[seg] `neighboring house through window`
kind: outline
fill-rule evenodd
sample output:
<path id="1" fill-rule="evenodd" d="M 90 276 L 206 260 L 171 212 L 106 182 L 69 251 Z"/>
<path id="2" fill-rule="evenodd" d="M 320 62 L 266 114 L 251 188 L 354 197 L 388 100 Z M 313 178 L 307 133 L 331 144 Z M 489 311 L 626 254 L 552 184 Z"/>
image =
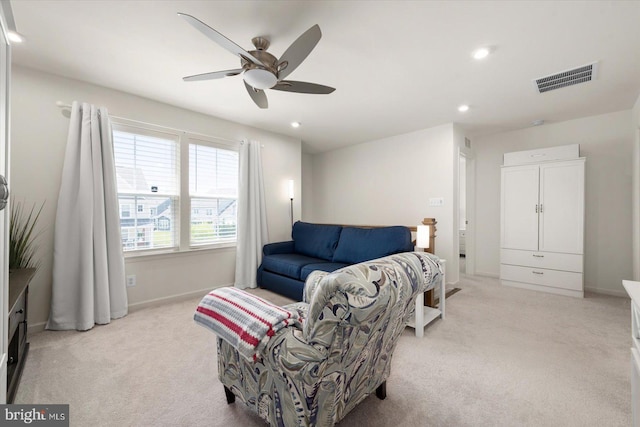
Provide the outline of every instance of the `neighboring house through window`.
<path id="1" fill-rule="evenodd" d="M 113 139 L 116 167 L 118 196 L 121 207 L 121 225 L 124 251 L 169 248 L 177 248 L 179 243 L 175 222 L 179 200 L 179 138 L 175 135 L 167 134 L 146 129 L 133 128 L 115 124 L 113 132 Z M 157 231 L 151 212 L 152 207 L 159 213 L 155 215 L 167 217 L 174 225 Z M 131 211 L 130 206 L 136 206 L 135 211 Z"/>

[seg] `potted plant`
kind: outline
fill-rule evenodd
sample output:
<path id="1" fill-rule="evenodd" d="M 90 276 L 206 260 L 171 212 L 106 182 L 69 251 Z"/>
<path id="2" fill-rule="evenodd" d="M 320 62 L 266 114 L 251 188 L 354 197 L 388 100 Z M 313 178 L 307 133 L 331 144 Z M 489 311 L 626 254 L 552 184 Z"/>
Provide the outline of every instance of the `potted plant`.
<path id="1" fill-rule="evenodd" d="M 9 248 L 9 268 L 10 272 L 14 270 L 30 268 L 37 269 L 39 265 L 39 261 L 34 260 L 35 253 L 37 249 L 36 240 L 39 234 L 35 229 L 38 220 L 44 206 L 44 202 L 37 210 L 35 204 L 29 209 L 25 208 L 24 204 L 16 201 L 12 199 L 11 201 L 9 235 L 10 233 Z"/>

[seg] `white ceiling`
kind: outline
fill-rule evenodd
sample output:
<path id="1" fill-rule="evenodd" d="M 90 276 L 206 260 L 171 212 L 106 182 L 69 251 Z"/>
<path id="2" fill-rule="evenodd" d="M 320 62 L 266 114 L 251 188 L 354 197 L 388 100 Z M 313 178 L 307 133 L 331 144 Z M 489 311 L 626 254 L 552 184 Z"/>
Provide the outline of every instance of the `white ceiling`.
<path id="1" fill-rule="evenodd" d="M 13 60 L 17 64 L 105 86 L 225 119 L 301 138 L 306 152 L 314 153 L 452 122 L 459 123 L 470 137 L 530 126 L 533 120 L 543 119 L 548 123 L 632 108 L 640 92 L 640 1 L 533 2 L 443 1 L 343 1 L 11 1 L 16 25 L 27 41 L 13 49 Z M 269 110 L 260 110 L 250 99 L 239 76 L 203 82 L 183 83 L 182 76 L 240 67 L 238 58 L 203 36 L 178 16 L 176 12 L 190 13 L 249 51 L 252 37 L 260 35 L 271 39 L 269 51 L 278 58 L 298 36 L 316 23 L 321 27 L 323 37 L 303 64 L 290 75 L 288 79 L 313 82 L 337 88 L 331 95 L 307 95 L 268 90 Z M 598 80 L 542 94 L 534 90 L 533 79 L 600 60 Z M 471 51 L 484 44 L 492 47 L 494 53 L 481 62 L 471 58 Z M 456 106 L 467 102 L 471 107 L 467 113 L 459 113 Z M 290 128 L 291 121 L 303 122 L 299 129 Z"/>

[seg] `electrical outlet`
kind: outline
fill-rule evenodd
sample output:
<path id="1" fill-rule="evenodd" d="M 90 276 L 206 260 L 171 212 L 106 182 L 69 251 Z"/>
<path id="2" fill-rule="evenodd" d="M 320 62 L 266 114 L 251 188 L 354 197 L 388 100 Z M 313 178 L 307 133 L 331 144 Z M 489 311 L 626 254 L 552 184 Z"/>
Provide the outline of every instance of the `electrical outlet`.
<path id="1" fill-rule="evenodd" d="M 132 287 L 136 286 L 136 276 L 134 275 L 128 275 L 127 278 L 127 287 Z"/>

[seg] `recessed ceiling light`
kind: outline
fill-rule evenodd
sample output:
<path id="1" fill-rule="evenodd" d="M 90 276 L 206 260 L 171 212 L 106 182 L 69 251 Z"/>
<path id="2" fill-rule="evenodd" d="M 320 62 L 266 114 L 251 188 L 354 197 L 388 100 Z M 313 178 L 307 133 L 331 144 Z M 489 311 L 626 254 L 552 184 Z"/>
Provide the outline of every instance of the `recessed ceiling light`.
<path id="1" fill-rule="evenodd" d="M 490 51 L 488 48 L 484 47 L 482 48 L 476 49 L 472 54 L 473 58 L 477 60 L 483 59 L 489 55 Z"/>
<path id="2" fill-rule="evenodd" d="M 299 128 L 301 125 L 301 123 L 299 122 L 292 122 L 291 125 L 293 128 Z"/>
<path id="3" fill-rule="evenodd" d="M 16 32 L 12 31 L 8 31 L 7 35 L 9 40 L 10 41 L 16 43 L 21 43 L 24 41 L 24 37 L 19 34 Z"/>
<path id="4" fill-rule="evenodd" d="M 465 112 L 469 110 L 469 106 L 463 104 L 458 107 L 458 111 L 461 112 Z"/>

